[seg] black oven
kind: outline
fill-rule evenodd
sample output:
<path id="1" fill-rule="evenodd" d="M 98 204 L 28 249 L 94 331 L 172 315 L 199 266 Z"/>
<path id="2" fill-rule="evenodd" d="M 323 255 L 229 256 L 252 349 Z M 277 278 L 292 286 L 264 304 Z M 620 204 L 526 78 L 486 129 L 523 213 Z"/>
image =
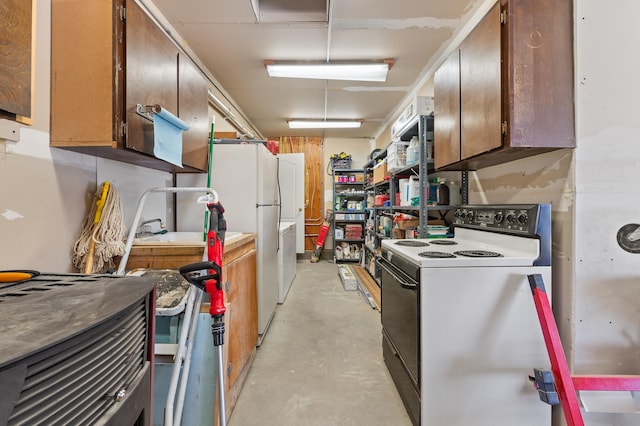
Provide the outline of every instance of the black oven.
<path id="1" fill-rule="evenodd" d="M 383 249 L 382 257 L 377 260 L 381 268 L 381 303 L 382 307 L 381 316 L 383 332 L 383 357 L 410 417 L 414 425 L 418 425 L 420 421 L 420 289 L 419 281 L 420 268 L 400 257 L 391 255 Z"/>

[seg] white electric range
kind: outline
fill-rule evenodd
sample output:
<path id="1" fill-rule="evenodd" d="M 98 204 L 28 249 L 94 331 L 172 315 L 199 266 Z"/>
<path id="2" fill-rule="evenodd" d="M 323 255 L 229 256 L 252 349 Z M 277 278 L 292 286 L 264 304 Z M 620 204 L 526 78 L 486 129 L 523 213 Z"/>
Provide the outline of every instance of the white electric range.
<path id="1" fill-rule="evenodd" d="M 382 304 L 383 350 L 385 361 L 414 424 L 431 425 L 463 425 L 474 424 L 543 426 L 551 424 L 550 407 L 539 401 L 536 391 L 528 378 L 534 367 L 548 367 L 549 361 L 527 278 L 527 274 L 540 273 L 549 292 L 551 288 L 551 228 L 550 205 L 489 205 L 460 207 L 454 213 L 454 238 L 443 239 L 383 240 L 380 264 L 382 268 Z"/>

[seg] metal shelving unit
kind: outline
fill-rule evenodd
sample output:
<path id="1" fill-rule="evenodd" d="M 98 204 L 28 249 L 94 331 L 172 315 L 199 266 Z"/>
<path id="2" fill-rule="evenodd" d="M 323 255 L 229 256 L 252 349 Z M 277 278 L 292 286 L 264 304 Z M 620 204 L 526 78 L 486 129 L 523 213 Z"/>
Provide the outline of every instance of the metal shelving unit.
<path id="1" fill-rule="evenodd" d="M 365 190 L 374 195 L 388 190 L 391 202 L 391 206 L 377 207 L 370 207 L 374 218 L 374 229 L 367 229 L 367 235 L 371 235 L 373 243 L 364 245 L 367 249 L 365 253 L 369 273 L 379 282 L 379 274 L 373 262 L 369 263 L 369 259 L 380 254 L 375 250 L 380 247 L 380 240 L 390 237 L 378 231 L 375 226 L 378 222 L 377 218 L 382 214 L 390 215 L 396 212 L 409 212 L 419 215 L 419 222 L 417 233 L 417 238 L 426 238 L 428 234 L 428 223 L 429 213 L 438 212 L 440 218 L 444 220 L 448 212 L 457 207 L 450 205 L 428 205 L 425 195 L 427 194 L 429 183 L 429 175 L 434 172 L 434 160 L 430 154 L 431 150 L 429 146 L 433 143 L 433 115 L 423 115 L 415 118 L 414 123 L 409 123 L 400 137 L 400 141 L 410 141 L 414 136 L 418 136 L 419 146 L 419 160 L 389 173 L 389 180 L 384 182 L 374 184 L 370 183 L 365 186 Z M 419 177 L 419 192 L 421 196 L 418 206 L 394 206 L 400 178 L 412 175 Z M 468 198 L 467 184 L 468 180 L 467 172 L 463 171 L 461 177 L 462 203 L 466 205 Z M 365 166 L 365 174 L 369 174 L 376 161 L 386 158 L 386 148 L 371 159 Z"/>
<path id="2" fill-rule="evenodd" d="M 333 204 L 334 210 L 333 219 L 334 241 L 334 253 L 333 257 L 335 263 L 356 263 L 361 262 L 364 251 L 365 242 L 364 233 L 367 212 L 366 207 L 366 199 L 364 169 L 333 169 Z M 347 238 L 347 230 L 350 225 L 360 225 L 359 238 Z M 337 229 L 342 229 L 344 234 L 341 238 L 337 238 Z"/>

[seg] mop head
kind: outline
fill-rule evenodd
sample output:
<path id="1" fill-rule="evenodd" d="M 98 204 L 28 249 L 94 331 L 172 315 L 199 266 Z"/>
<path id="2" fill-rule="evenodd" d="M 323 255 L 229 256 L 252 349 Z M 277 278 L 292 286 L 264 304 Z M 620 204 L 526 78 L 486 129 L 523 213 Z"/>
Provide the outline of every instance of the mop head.
<path id="1" fill-rule="evenodd" d="M 126 231 L 123 221 L 123 214 L 119 194 L 114 185 L 108 183 L 108 190 L 101 214 L 97 211 L 100 207 L 100 201 L 105 184 L 102 185 L 94 195 L 91 205 L 91 210 L 83 222 L 81 235 L 74 245 L 73 264 L 80 272 L 85 270 L 91 239 L 95 245 L 92 269 L 92 273 L 104 273 L 116 269 L 114 258 L 124 254 L 125 248 Z M 94 224 L 97 212 L 100 219 Z"/>

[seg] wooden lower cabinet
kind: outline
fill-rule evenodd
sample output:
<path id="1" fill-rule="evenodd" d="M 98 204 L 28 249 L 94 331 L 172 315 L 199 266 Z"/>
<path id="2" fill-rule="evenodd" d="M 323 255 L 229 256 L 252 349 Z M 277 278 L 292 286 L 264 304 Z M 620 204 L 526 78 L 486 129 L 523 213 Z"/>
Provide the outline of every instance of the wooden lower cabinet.
<path id="1" fill-rule="evenodd" d="M 257 293 L 256 284 L 257 279 L 256 270 L 257 255 L 255 240 L 257 234 L 245 234 L 225 244 L 222 269 L 223 273 L 223 287 L 225 291 L 225 303 L 227 310 L 224 317 L 225 329 L 224 351 L 226 369 L 225 380 L 225 396 L 228 419 L 232 412 L 255 356 L 258 337 Z M 127 269 L 141 268 L 150 269 L 176 269 L 188 264 L 201 262 L 205 248 L 203 244 L 191 245 L 169 245 L 160 243 L 155 245 L 133 245 L 127 264 Z M 201 305 L 200 313 L 209 313 L 210 304 L 206 302 Z M 214 403 L 216 412 L 218 399 L 215 395 Z M 218 415 L 214 419 L 214 424 L 218 424 Z"/>
<path id="2" fill-rule="evenodd" d="M 223 281 L 226 290 L 225 299 L 230 308 L 225 317 L 225 325 L 227 332 L 227 341 L 223 344 L 228 345 L 225 382 L 226 394 L 227 418 L 231 415 L 255 355 L 258 338 L 257 296 L 256 287 L 256 256 L 255 239 L 233 250 L 226 250 L 223 261 Z"/>

